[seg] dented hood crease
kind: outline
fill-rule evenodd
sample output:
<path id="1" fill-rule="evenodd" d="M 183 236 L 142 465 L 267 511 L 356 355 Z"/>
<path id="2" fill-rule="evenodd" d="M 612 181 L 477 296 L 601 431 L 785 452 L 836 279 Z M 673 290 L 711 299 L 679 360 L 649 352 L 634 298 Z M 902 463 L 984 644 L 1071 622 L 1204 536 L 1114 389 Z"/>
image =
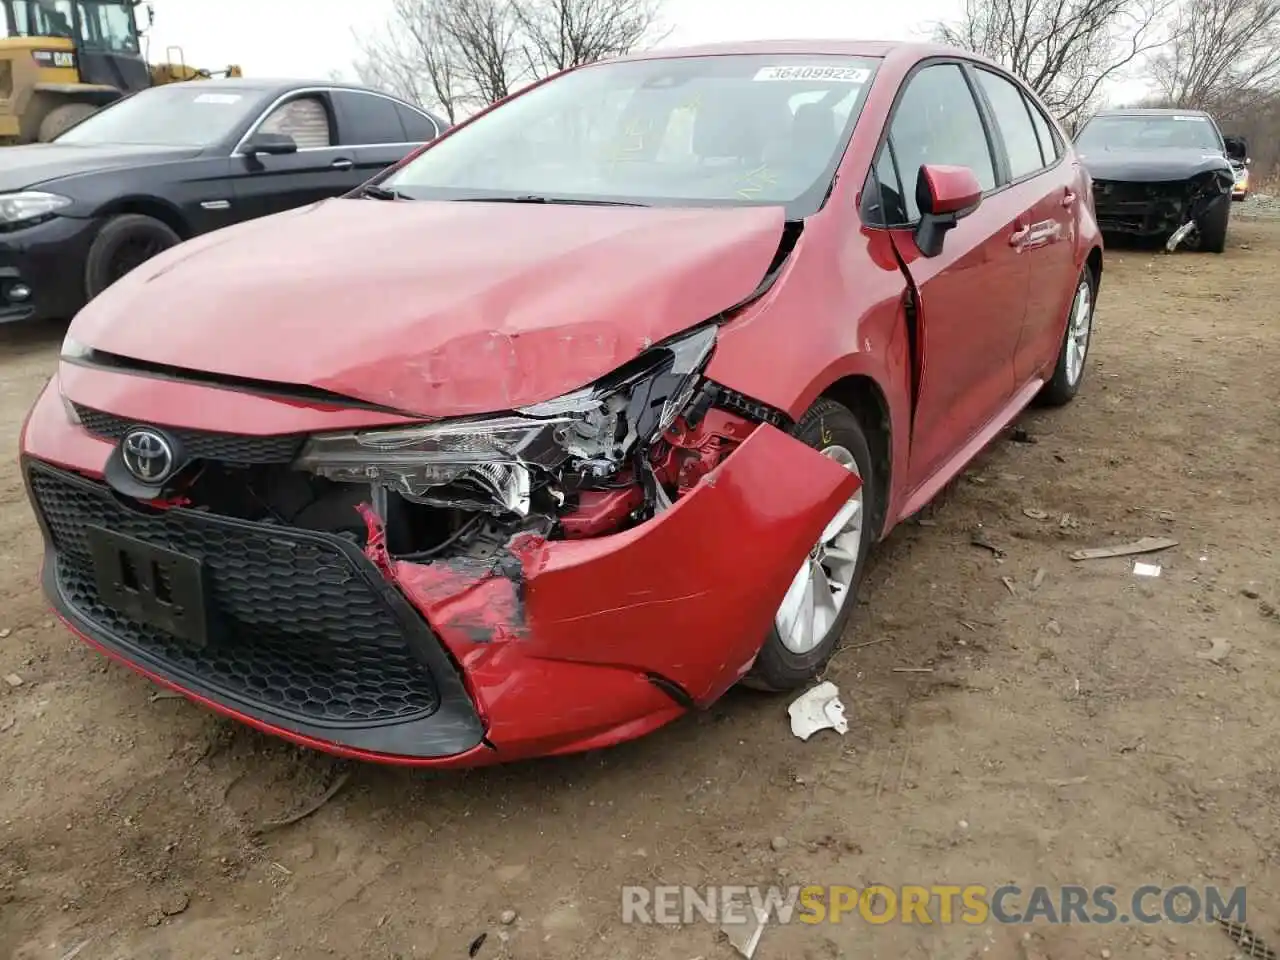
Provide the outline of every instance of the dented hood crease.
<path id="1" fill-rule="evenodd" d="M 426 416 L 452 416 L 498 411 L 554 398 L 603 376 L 651 346 L 746 299 L 760 283 L 775 253 L 784 222 L 782 208 L 625 208 L 468 202 L 400 202 L 337 199 L 207 235 L 173 249 L 138 268 L 92 301 L 73 322 L 69 336 L 88 347 L 134 359 L 214 374 L 313 387 Z"/>

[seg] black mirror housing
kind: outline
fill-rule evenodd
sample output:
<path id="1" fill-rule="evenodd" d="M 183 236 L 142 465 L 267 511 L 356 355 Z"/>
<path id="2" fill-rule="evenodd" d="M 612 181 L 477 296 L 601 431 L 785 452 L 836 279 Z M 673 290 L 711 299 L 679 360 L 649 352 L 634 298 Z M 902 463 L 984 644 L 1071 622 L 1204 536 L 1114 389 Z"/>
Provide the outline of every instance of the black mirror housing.
<path id="1" fill-rule="evenodd" d="M 255 157 L 259 155 L 286 155 L 298 152 L 298 144 L 291 135 L 275 133 L 257 133 L 244 145 L 243 152 L 248 156 Z"/>

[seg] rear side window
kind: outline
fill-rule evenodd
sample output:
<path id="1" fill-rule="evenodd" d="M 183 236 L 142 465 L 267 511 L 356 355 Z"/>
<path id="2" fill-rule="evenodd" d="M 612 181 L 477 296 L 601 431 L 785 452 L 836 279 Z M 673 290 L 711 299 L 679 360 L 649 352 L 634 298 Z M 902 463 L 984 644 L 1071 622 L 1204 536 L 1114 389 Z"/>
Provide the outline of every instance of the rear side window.
<path id="1" fill-rule="evenodd" d="M 1052 165 L 1061 157 L 1058 142 L 1047 119 L 1041 110 L 1030 97 L 1026 97 L 1027 107 L 1037 134 L 1046 165 Z"/>
<path id="2" fill-rule="evenodd" d="M 406 142 L 418 143 L 433 140 L 439 133 L 437 126 L 432 119 L 403 104 L 397 104 L 396 107 L 406 135 Z"/>
<path id="3" fill-rule="evenodd" d="M 903 198 L 909 219 L 913 221 L 921 215 L 914 194 L 920 168 L 925 165 L 956 165 L 970 168 L 984 192 L 996 188 L 994 163 L 981 115 L 963 71 L 956 64 L 938 64 L 924 68 L 911 78 L 897 106 L 890 128 L 890 135 L 903 189 Z"/>
<path id="4" fill-rule="evenodd" d="M 976 71 L 981 86 L 989 102 L 1002 135 L 1007 154 L 1012 179 L 1016 180 L 1036 172 L 1046 166 L 1039 140 L 1026 102 L 1019 88 L 1007 79 L 985 70 Z"/>
<path id="5" fill-rule="evenodd" d="M 344 145 L 355 146 L 384 144 L 405 142 L 405 135 L 395 102 L 387 98 L 358 92 L 343 91 L 333 94 L 340 104 L 340 118 L 341 140 Z"/>
<path id="6" fill-rule="evenodd" d="M 318 149 L 333 146 L 332 131 L 329 112 L 324 100 L 316 96 L 301 96 L 285 102 L 274 109 L 266 118 L 258 129 L 264 133 L 284 134 L 292 137 L 300 149 Z"/>

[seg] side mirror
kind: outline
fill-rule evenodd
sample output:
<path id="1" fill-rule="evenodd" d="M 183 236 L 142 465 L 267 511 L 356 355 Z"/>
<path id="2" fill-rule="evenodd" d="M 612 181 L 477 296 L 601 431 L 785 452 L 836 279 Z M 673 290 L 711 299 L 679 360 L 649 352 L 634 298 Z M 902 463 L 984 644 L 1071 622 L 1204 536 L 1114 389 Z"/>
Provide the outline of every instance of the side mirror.
<path id="1" fill-rule="evenodd" d="M 253 157 L 260 155 L 287 155 L 296 153 L 298 149 L 297 143 L 292 136 L 285 134 L 260 132 L 255 134 L 244 146 L 243 151 L 246 156 Z"/>
<path id="2" fill-rule="evenodd" d="M 935 165 L 923 165 L 919 171 L 916 187 L 916 200 L 922 216 L 915 232 L 916 245 L 925 257 L 935 257 L 941 253 L 946 233 L 955 227 L 960 220 L 974 212 L 981 205 L 982 189 L 972 170 L 966 167 Z"/>

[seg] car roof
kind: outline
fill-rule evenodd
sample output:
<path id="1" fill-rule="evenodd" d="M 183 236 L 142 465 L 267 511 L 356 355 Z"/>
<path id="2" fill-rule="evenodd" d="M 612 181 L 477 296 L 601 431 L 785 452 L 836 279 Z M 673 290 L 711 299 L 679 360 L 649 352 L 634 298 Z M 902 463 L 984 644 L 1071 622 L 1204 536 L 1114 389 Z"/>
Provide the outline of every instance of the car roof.
<path id="1" fill-rule="evenodd" d="M 331 80 L 228 77 L 184 81 L 170 86 L 189 86 L 194 88 L 220 90 L 238 90 L 260 94 L 266 97 L 278 97 L 299 89 L 317 88 L 345 90 L 375 94 L 388 97 L 426 114 L 439 123 L 444 123 L 434 112 L 424 107 L 419 107 L 392 94 L 363 85 Z"/>
<path id="2" fill-rule="evenodd" d="M 1157 116 L 1197 116 L 1210 117 L 1206 111 L 1194 109 L 1160 108 L 1114 108 L 1110 109 L 1099 110 L 1096 115 L 1100 117 L 1128 117 Z"/>
<path id="3" fill-rule="evenodd" d="M 893 54 L 928 56 L 961 56 L 985 62 L 985 58 L 951 47 L 941 45 L 878 40 L 813 38 L 806 39 L 763 40 L 724 42 L 685 47 L 655 48 L 630 54 L 618 59 L 635 60 L 714 55 L 790 55 L 799 54 L 849 56 L 883 58 Z"/>
<path id="4" fill-rule="evenodd" d="M 283 94 L 295 89 L 318 87 L 329 89 L 339 89 L 375 93 L 395 99 L 401 98 L 367 86 L 339 81 L 311 79 L 263 78 L 235 77 L 230 78 L 220 77 L 215 78 L 184 81 L 174 86 L 188 86 L 203 89 L 243 90 L 271 94 Z"/>

